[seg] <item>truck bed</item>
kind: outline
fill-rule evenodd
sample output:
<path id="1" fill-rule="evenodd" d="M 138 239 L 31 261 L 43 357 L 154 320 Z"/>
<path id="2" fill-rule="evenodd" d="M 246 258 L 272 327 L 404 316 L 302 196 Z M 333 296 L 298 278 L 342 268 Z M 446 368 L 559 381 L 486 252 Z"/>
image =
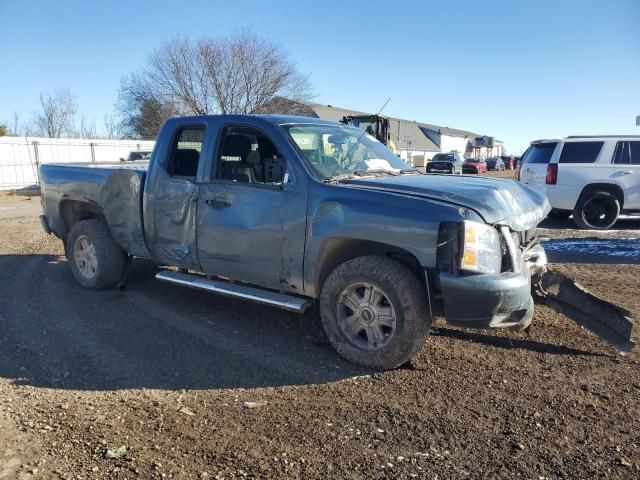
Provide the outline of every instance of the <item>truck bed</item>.
<path id="1" fill-rule="evenodd" d="M 93 205 L 96 213 L 104 215 L 115 241 L 126 251 L 133 255 L 145 257 L 149 255 L 144 239 L 142 215 L 142 198 L 147 166 L 146 162 L 120 163 L 110 164 L 46 164 L 41 166 L 40 170 L 44 211 L 52 231 L 61 238 L 65 238 L 67 231 L 67 218 L 74 215 L 74 206 L 80 202 Z"/>

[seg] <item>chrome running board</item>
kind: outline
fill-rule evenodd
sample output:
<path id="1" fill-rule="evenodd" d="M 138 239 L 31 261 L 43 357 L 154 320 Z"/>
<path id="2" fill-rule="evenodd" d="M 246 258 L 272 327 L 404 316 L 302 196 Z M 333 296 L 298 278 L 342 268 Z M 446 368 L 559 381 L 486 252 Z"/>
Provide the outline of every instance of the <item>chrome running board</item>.
<path id="1" fill-rule="evenodd" d="M 209 279 L 203 276 L 166 270 L 156 273 L 156 279 L 161 281 L 228 296 L 247 300 L 263 304 L 278 307 L 290 311 L 302 313 L 311 305 L 311 301 L 307 299 L 240 284 L 230 283 L 225 281 Z"/>

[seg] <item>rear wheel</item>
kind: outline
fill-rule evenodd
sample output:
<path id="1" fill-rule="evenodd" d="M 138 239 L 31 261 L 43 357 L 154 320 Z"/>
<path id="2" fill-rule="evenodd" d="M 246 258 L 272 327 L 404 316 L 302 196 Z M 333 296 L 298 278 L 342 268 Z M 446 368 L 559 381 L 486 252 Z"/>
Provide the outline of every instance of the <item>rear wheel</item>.
<path id="1" fill-rule="evenodd" d="M 66 241 L 66 253 L 70 267 L 75 278 L 82 286 L 92 289 L 101 289 L 114 286 L 122 279 L 126 264 L 126 255 L 113 239 L 105 222 L 99 219 L 90 219 L 77 222 L 71 228 Z"/>
<path id="2" fill-rule="evenodd" d="M 401 263 L 386 257 L 358 257 L 339 266 L 329 275 L 322 289 L 320 305 L 322 325 L 329 341 L 339 354 L 353 363 L 381 370 L 396 368 L 409 360 L 422 346 L 429 332 L 431 321 L 426 302 L 426 293 L 421 283 L 411 270 Z"/>
<path id="3" fill-rule="evenodd" d="M 595 191 L 582 196 L 577 205 L 573 213 L 573 217 L 576 224 L 580 227 L 586 229 L 606 230 L 612 227 L 617 220 L 620 213 L 620 204 L 617 198 L 611 193 L 602 191 Z"/>

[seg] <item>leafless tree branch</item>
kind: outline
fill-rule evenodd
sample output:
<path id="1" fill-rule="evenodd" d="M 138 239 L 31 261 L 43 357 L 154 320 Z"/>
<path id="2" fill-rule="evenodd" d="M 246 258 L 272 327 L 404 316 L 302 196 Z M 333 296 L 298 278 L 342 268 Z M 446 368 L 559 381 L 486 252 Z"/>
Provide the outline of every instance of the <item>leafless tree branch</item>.
<path id="1" fill-rule="evenodd" d="M 166 115 L 177 114 L 203 115 L 208 114 L 247 114 L 261 111 L 271 102 L 278 98 L 301 102 L 310 100 L 313 95 L 308 76 L 300 74 L 295 65 L 280 45 L 260 37 L 248 29 L 230 36 L 210 38 L 193 41 L 186 38 L 176 38 L 164 44 L 150 55 L 147 65 L 138 73 L 134 73 L 123 79 L 119 96 L 119 111 L 130 131 L 139 135 L 159 128 Z M 143 121 L 143 110 L 152 118 Z"/>
<path id="2" fill-rule="evenodd" d="M 74 118 L 77 112 L 76 96 L 71 93 L 69 89 L 58 89 L 53 94 L 43 93 L 40 94 L 40 102 L 42 111 L 34 114 L 34 126 L 38 134 L 47 136 L 51 138 L 59 138 L 66 134 L 72 133 L 74 129 Z"/>

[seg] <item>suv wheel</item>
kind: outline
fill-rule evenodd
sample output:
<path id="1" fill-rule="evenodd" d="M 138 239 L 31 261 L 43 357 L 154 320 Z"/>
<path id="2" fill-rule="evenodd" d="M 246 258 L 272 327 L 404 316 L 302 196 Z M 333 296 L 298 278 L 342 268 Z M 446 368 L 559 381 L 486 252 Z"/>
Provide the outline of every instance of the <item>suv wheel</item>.
<path id="1" fill-rule="evenodd" d="M 101 219 L 87 219 L 73 224 L 67 238 L 66 247 L 66 253 L 70 267 L 75 278 L 82 286 L 92 289 L 101 289 L 114 286 L 122 279 L 126 264 L 126 255 L 113 239 L 107 226 Z"/>
<path id="2" fill-rule="evenodd" d="M 602 191 L 595 191 L 582 196 L 578 202 L 573 213 L 573 217 L 576 224 L 580 227 L 586 229 L 606 230 L 613 226 L 617 220 L 620 213 L 620 204 L 617 198 L 611 193 Z"/>
<path id="3" fill-rule="evenodd" d="M 351 362 L 367 367 L 383 370 L 395 368 L 407 362 L 423 345 L 431 326 L 431 318 L 428 311 L 425 291 L 421 283 L 411 270 L 401 263 L 386 257 L 369 256 L 356 258 L 337 267 L 329 276 L 323 286 L 320 301 L 321 322 L 328 339 L 339 354 Z"/>

